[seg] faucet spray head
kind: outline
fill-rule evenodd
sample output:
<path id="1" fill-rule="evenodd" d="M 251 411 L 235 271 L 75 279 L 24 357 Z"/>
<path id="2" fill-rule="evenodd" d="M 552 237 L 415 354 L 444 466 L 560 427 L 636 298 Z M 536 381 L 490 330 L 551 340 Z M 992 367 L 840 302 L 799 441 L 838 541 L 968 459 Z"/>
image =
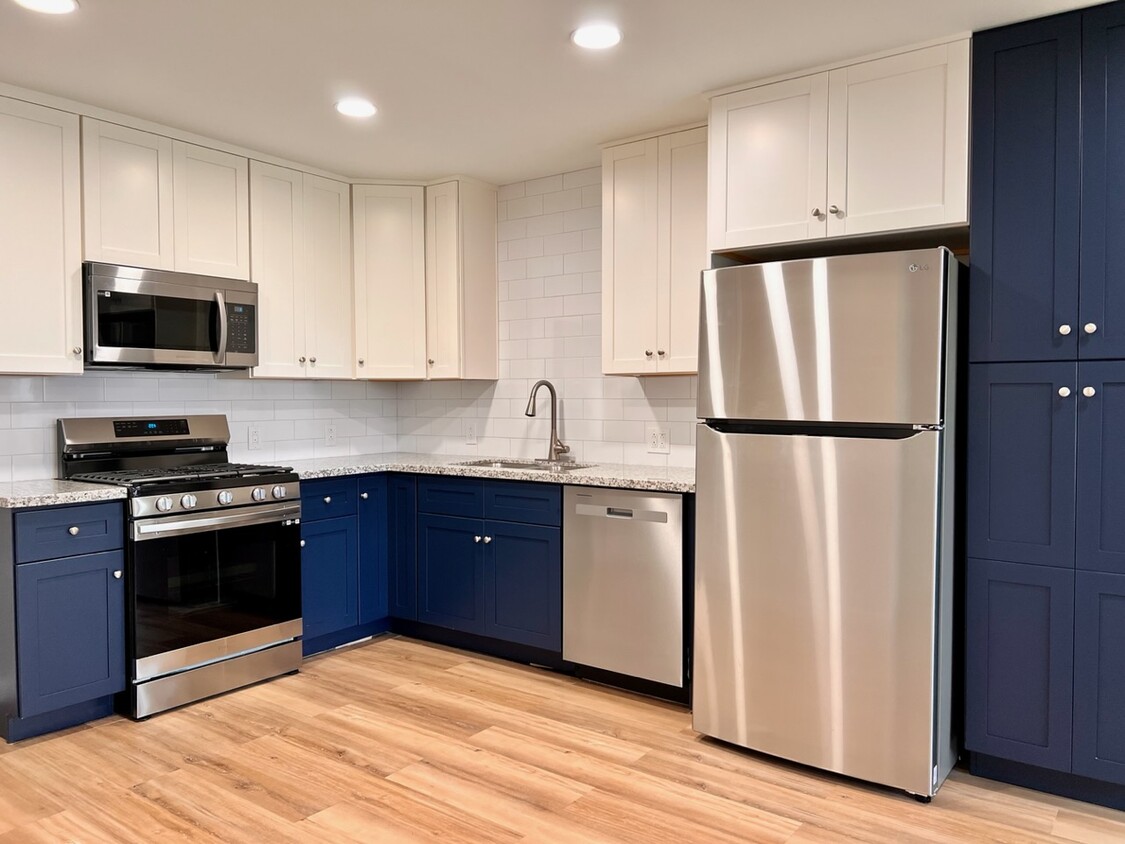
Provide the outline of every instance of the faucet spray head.
<path id="1" fill-rule="evenodd" d="M 525 415 L 529 417 L 536 417 L 536 409 L 535 405 L 536 395 L 535 391 L 533 391 L 525 410 Z"/>

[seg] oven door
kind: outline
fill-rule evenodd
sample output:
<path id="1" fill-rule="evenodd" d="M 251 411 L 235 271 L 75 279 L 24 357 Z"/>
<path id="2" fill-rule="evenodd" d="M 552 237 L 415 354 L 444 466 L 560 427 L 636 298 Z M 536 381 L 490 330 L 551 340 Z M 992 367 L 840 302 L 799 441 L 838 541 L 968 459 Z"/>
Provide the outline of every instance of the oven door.
<path id="1" fill-rule="evenodd" d="M 299 502 L 236 510 L 137 520 L 133 524 L 128 571 L 129 599 L 130 655 L 134 683 L 144 681 L 298 638 L 302 634 Z"/>

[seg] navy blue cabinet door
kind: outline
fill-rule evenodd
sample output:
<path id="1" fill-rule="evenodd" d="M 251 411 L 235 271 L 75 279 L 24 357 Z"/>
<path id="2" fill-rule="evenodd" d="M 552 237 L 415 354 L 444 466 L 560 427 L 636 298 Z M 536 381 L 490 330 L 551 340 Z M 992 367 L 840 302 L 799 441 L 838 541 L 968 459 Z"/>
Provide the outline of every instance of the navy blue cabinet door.
<path id="1" fill-rule="evenodd" d="M 302 596 L 303 636 L 306 641 L 353 626 L 358 625 L 358 586 L 356 521 L 354 516 L 302 523 Z"/>
<path id="2" fill-rule="evenodd" d="M 366 624 L 386 618 L 388 614 L 388 575 L 387 560 L 389 517 L 387 502 L 388 488 L 386 475 L 379 474 L 360 478 L 358 482 L 358 550 L 359 624 Z"/>
<path id="3" fill-rule="evenodd" d="M 1074 644 L 1074 570 L 972 559 L 968 561 L 966 617 L 966 747 L 973 751 L 1061 771 L 1071 770 L 1071 734 Z"/>
<path id="4" fill-rule="evenodd" d="M 1081 569 L 1125 574 L 1125 362 L 1084 362 L 1079 365 L 1078 425 L 1078 466 L 1076 564 Z M 1084 395 L 1092 389 L 1093 396 Z"/>
<path id="5" fill-rule="evenodd" d="M 392 475 L 388 481 L 388 567 L 389 613 L 392 618 L 417 620 L 417 543 L 416 508 L 416 478 L 408 475 Z"/>
<path id="6" fill-rule="evenodd" d="M 1076 363 L 1040 363 L 1036 364 L 974 364 L 969 367 L 966 515 L 967 553 L 973 557 L 1067 567 L 1074 566 L 1076 410 L 1080 394 Z"/>
<path id="7" fill-rule="evenodd" d="M 1075 605 L 1076 620 L 1075 637 L 1074 722 L 1073 773 L 1125 785 L 1125 642 L 1125 575 L 1081 572 L 1077 573 Z"/>
<path id="8" fill-rule="evenodd" d="M 484 533 L 482 520 L 441 515 L 423 514 L 418 516 L 418 621 L 481 635 L 484 631 L 484 592 L 483 573 Z"/>
<path id="9" fill-rule="evenodd" d="M 1077 358 L 1079 277 L 1081 19 L 1077 13 L 981 33 L 973 38 L 971 209 L 970 361 L 1064 360 Z"/>
<path id="10" fill-rule="evenodd" d="M 1119 3 L 1095 7 L 1083 13 L 1082 124 L 1082 235 L 1079 351 L 1082 358 L 1125 358 L 1125 175 L 1125 160 L 1121 157 L 1125 144 L 1125 6 Z"/>
<path id="11" fill-rule="evenodd" d="M 494 638 L 525 644 L 553 651 L 561 651 L 561 532 L 559 528 L 488 521 L 485 525 L 485 535 L 488 540 L 485 558 L 485 586 L 487 614 L 484 633 Z"/>
<path id="12" fill-rule="evenodd" d="M 26 718 L 114 694 L 125 689 L 124 582 L 124 558 L 120 550 L 15 566 L 19 716 Z"/>

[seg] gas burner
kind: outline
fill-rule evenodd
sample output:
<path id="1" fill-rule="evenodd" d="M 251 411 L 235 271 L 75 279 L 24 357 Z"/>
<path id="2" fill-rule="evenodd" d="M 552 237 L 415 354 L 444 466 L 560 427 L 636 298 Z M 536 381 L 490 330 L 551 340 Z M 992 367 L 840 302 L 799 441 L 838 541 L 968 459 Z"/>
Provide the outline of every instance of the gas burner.
<path id="1" fill-rule="evenodd" d="M 126 486 L 139 486 L 161 483 L 196 480 L 211 480 L 227 478 L 250 478 L 261 475 L 269 475 L 292 472 L 291 467 L 280 467 L 249 464 L 210 463 L 198 465 L 111 470 L 107 471 L 78 473 L 70 476 L 71 480 Z"/>

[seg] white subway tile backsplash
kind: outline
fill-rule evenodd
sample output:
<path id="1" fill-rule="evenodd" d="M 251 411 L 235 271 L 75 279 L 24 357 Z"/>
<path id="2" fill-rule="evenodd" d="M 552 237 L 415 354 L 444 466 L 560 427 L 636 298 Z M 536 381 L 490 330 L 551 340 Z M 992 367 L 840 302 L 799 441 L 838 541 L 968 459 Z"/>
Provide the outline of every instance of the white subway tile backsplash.
<path id="1" fill-rule="evenodd" d="M 44 401 L 49 402 L 69 401 L 74 402 L 82 401 L 95 402 L 106 400 L 105 385 L 104 379 L 98 378 L 84 378 L 80 376 L 56 376 L 44 379 Z"/>
<path id="2" fill-rule="evenodd" d="M 526 236 L 542 236 L 563 233 L 565 225 L 565 212 L 557 212 L 528 219 Z"/>
<path id="3" fill-rule="evenodd" d="M 497 230 L 499 242 L 506 242 L 525 238 L 529 235 L 527 231 L 528 225 L 527 218 L 518 220 L 508 220 L 503 222 L 499 222 Z"/>
<path id="4" fill-rule="evenodd" d="M 571 273 L 544 279 L 544 291 L 546 296 L 553 297 L 578 294 L 582 292 L 582 275 L 578 273 Z"/>
<path id="5" fill-rule="evenodd" d="M 527 181 L 523 183 L 525 196 L 531 196 L 543 194 L 555 194 L 563 190 L 563 176 L 559 174 Z"/>
<path id="6" fill-rule="evenodd" d="M 543 201 L 541 195 L 512 199 L 506 202 L 507 214 L 506 219 L 511 220 L 522 218 L 536 217 L 543 215 Z"/>
<path id="7" fill-rule="evenodd" d="M 498 201 L 505 202 L 508 200 L 518 198 L 525 196 L 525 183 L 521 182 L 500 187 L 498 190 Z"/>
<path id="8" fill-rule="evenodd" d="M 544 196 L 543 201 L 543 209 L 544 213 L 575 210 L 582 208 L 582 188 L 574 188 L 569 190 L 560 191 Z"/>
<path id="9" fill-rule="evenodd" d="M 543 278 L 564 273 L 564 262 L 565 256 L 560 254 L 527 259 L 527 278 Z"/>
<path id="10" fill-rule="evenodd" d="M 538 257 L 544 255 L 544 237 L 530 237 L 499 244 L 507 247 L 507 260 L 513 260 Z"/>
<path id="11" fill-rule="evenodd" d="M 563 174 L 563 188 L 568 189 L 577 187 L 592 186 L 597 186 L 600 191 L 601 183 L 601 170 L 599 166 L 578 171 L 574 171 Z"/>
<path id="12" fill-rule="evenodd" d="M 600 270 L 601 264 L 601 252 L 598 250 L 587 251 L 572 253 L 565 256 L 565 273 L 573 273 L 594 272 Z"/>

